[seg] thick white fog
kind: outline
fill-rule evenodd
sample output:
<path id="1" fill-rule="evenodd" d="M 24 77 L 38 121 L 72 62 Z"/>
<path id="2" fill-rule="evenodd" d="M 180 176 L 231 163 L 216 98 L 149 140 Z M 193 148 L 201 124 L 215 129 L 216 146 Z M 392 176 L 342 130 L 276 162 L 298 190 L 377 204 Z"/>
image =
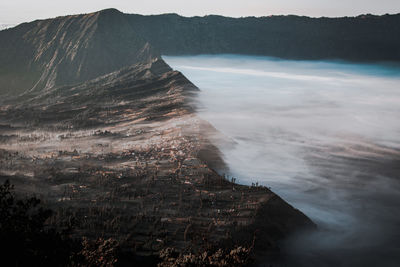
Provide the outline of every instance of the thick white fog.
<path id="1" fill-rule="evenodd" d="M 400 255 L 400 67 L 396 66 L 313 61 L 292 61 L 261 57 L 224 55 L 210 56 L 164 57 L 168 64 L 180 71 L 201 89 L 198 99 L 200 115 L 226 136 L 234 145 L 229 146 L 218 144 L 230 169 L 230 174 L 243 184 L 259 183 L 268 186 L 291 204 L 302 211 L 318 224 L 319 232 L 310 235 L 294 238 L 285 244 L 287 256 L 286 266 L 397 266 Z"/>

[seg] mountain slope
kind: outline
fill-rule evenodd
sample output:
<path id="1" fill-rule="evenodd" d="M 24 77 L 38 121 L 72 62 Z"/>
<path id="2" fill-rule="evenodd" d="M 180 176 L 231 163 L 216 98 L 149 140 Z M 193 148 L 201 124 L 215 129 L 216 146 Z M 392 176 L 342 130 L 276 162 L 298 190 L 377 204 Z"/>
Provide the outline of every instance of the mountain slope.
<path id="1" fill-rule="evenodd" d="M 210 136 L 218 135 L 211 125 L 196 116 L 191 100 L 199 89 L 177 71 L 173 71 L 138 31 L 139 24 L 134 26 L 127 16 L 113 9 L 90 14 L 64 17 L 24 24 L 12 29 L 0 32 L 0 92 L 10 96 L 0 96 L 0 182 L 8 178 L 21 192 L 40 195 L 55 212 L 48 222 L 58 227 L 74 228 L 70 233 L 78 238 L 112 237 L 118 241 L 123 249 L 140 256 L 154 256 L 167 246 L 183 251 L 197 251 L 206 247 L 231 248 L 238 244 L 248 246 L 257 232 L 256 254 L 277 252 L 278 241 L 299 229 L 315 229 L 315 223 L 265 187 L 250 187 L 236 184 L 215 172 L 225 168 L 220 152 L 212 143 Z"/>
<path id="2" fill-rule="evenodd" d="M 75 229 L 70 233 L 75 237 L 112 237 L 118 241 L 122 249 L 140 256 L 154 256 L 167 247 L 172 247 L 180 251 L 195 251 L 212 247 L 229 249 L 238 244 L 245 246 L 255 242 L 255 253 L 261 257 L 267 253 L 277 253 L 279 240 L 300 229 L 314 229 L 315 225 L 302 213 L 291 206 L 264 186 L 250 187 L 236 184 L 219 175 L 211 166 L 223 163 L 218 150 L 208 139 L 212 127 L 194 114 L 190 99 L 199 90 L 180 73 L 172 70 L 162 59 L 155 59 L 147 63 L 138 63 L 82 83 L 51 88 L 40 92 L 29 92 L 23 95 L 5 100 L 6 104 L 0 105 L 0 183 L 7 178 L 24 193 L 32 193 L 43 196 L 46 203 L 56 211 L 50 222 L 58 227 L 71 226 Z"/>
<path id="3" fill-rule="evenodd" d="M 124 15 L 116 10 L 110 9 L 90 14 L 62 17 L 23 24 L 11 29 L 0 32 L 0 93 L 17 94 L 28 90 L 35 91 L 52 88 L 57 86 L 82 82 L 139 62 L 147 62 L 151 59 L 158 56 L 147 42 L 145 41 L 132 30 Z"/>
<path id="4" fill-rule="evenodd" d="M 69 85 L 52 88 L 39 93 L 33 92 L 4 100 L 3 107 L 0 111 L 0 124 L 18 124 L 30 129 L 63 130 L 84 128 L 84 129 L 108 125 L 113 125 L 127 120 L 126 118 L 142 121 L 164 120 L 170 118 L 172 114 L 187 114 L 192 111 L 187 98 L 199 90 L 179 72 L 172 70 L 162 59 L 155 59 L 147 63 L 138 63 L 119 70 L 76 85 Z"/>

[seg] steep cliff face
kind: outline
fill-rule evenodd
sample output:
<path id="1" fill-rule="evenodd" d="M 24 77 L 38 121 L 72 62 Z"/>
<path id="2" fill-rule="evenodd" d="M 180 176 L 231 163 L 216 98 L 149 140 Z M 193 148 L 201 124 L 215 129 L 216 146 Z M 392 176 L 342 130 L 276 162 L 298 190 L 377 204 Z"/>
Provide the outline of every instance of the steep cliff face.
<path id="1" fill-rule="evenodd" d="M 158 55 L 150 45 L 134 32 L 124 15 L 116 10 L 111 9 L 89 14 L 63 17 L 19 25 L 15 28 L 0 32 L 0 93 L 16 94 L 28 91 L 38 91 L 64 85 L 82 82 L 139 62 L 147 62 Z"/>

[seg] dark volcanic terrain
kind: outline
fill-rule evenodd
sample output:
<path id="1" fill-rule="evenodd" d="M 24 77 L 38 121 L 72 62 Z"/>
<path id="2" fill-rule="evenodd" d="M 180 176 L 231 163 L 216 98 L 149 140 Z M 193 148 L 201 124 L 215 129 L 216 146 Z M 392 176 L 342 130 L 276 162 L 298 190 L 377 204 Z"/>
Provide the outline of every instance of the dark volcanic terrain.
<path id="1" fill-rule="evenodd" d="M 106 10 L 96 13 L 65 17 L 23 24 L 15 28 L 0 32 L 0 168 L 1 180 L 9 179 L 22 194 L 36 194 L 56 212 L 49 223 L 58 227 L 74 226 L 74 237 L 113 237 L 126 249 L 141 255 L 156 255 L 165 247 L 196 251 L 203 247 L 221 244 L 227 247 L 237 244 L 250 246 L 256 233 L 256 250 L 261 256 L 277 251 L 277 241 L 296 230 L 315 227 L 308 218 L 265 187 L 239 185 L 216 173 L 225 169 L 223 162 L 208 136 L 208 132 L 215 132 L 210 125 L 194 115 L 195 106 L 191 102 L 198 89 L 180 73 L 171 69 L 160 57 L 160 53 L 133 28 L 128 16 L 114 10 Z"/>

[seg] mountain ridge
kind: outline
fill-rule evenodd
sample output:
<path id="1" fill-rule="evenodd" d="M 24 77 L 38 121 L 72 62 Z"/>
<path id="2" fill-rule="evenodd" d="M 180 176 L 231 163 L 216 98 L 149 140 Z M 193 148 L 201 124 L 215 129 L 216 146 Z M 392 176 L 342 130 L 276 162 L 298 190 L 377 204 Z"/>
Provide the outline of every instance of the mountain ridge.
<path id="1" fill-rule="evenodd" d="M 38 91 L 62 85 L 82 82 L 139 62 L 148 62 L 155 57 L 159 56 L 148 43 L 135 34 L 130 28 L 124 17 L 113 11 L 102 11 L 100 12 L 81 15 L 75 15 L 46 20 L 39 20 L 31 23 L 18 26 L 12 30 L 2 32 L 0 36 L 0 57 L 1 61 L 0 68 L 0 93 L 14 91 L 18 94 L 28 91 Z"/>
<path id="2" fill-rule="evenodd" d="M 185 17 L 175 14 L 151 15 L 124 14 L 116 9 L 107 9 L 92 13 L 66 16 L 24 23 L 10 29 L 0 31 L 0 94 L 14 95 L 30 91 L 42 91 L 57 86 L 82 82 L 139 62 L 147 62 L 162 55 L 225 54 L 245 54 L 270 56 L 291 59 L 334 59 L 375 62 L 380 61 L 400 62 L 400 14 L 376 16 L 367 14 L 354 17 L 332 18 L 313 18 L 298 16 L 282 16 L 234 18 L 212 15 L 201 17 Z"/>
<path id="3" fill-rule="evenodd" d="M 219 16 L 197 17 L 188 18 L 175 15 L 144 16 L 140 15 L 128 15 L 133 26 L 136 30 L 165 55 L 220 54 L 245 54 L 271 56 L 290 59 L 341 59 L 353 61 L 400 61 L 400 55 L 400 14 L 383 16 L 364 16 L 349 18 L 313 18 L 294 16 L 287 16 L 232 18 Z"/>
<path id="4" fill-rule="evenodd" d="M 192 100 L 198 88 L 181 73 L 173 70 L 160 56 L 159 50 L 138 32 L 139 25 L 133 25 L 129 17 L 115 10 L 107 10 L 90 14 L 62 17 L 23 25 L 0 33 L 0 93 L 16 93 L 13 97 L 0 96 L 0 180 L 9 179 L 24 192 L 43 196 L 43 200 L 56 211 L 49 223 L 59 227 L 75 225 L 70 235 L 77 238 L 102 236 L 115 239 L 130 255 L 149 258 L 162 254 L 162 250 L 171 247 L 182 252 L 212 247 L 228 249 L 253 243 L 257 247 L 255 254 L 261 256 L 278 253 L 278 242 L 295 231 L 316 228 L 315 224 L 304 214 L 291 206 L 266 187 L 239 185 L 216 172 L 227 168 L 220 152 L 210 138 L 219 134 L 212 126 L 197 116 Z"/>
<path id="5" fill-rule="evenodd" d="M 231 249 L 238 245 L 247 246 L 253 243 L 256 248 L 253 253 L 261 260 L 265 255 L 279 253 L 278 242 L 295 231 L 315 228 L 315 224 L 304 214 L 287 203 L 267 188 L 262 186 L 252 187 L 236 184 L 214 170 L 222 170 L 225 166 L 220 152 L 210 140 L 210 135 L 218 135 L 211 125 L 197 117 L 190 101 L 198 89 L 182 73 L 172 70 L 161 58 L 155 58 L 149 63 L 140 62 L 82 83 L 51 88 L 37 92 L 32 91 L 0 104 L 0 182 L 7 178 L 20 189 L 19 193 L 41 195 L 48 206 L 56 211 L 50 222 L 57 227 L 62 227 L 74 221 L 74 228 L 70 234 L 74 238 L 102 236 L 115 239 L 123 250 L 129 252 L 130 257 L 140 257 L 139 265 L 143 265 L 143 261 L 162 254 L 163 249 L 172 248 L 180 252 L 197 251 L 205 248 L 211 251 L 215 248 Z M 134 259 L 129 258 L 129 265 L 135 264 Z"/>

